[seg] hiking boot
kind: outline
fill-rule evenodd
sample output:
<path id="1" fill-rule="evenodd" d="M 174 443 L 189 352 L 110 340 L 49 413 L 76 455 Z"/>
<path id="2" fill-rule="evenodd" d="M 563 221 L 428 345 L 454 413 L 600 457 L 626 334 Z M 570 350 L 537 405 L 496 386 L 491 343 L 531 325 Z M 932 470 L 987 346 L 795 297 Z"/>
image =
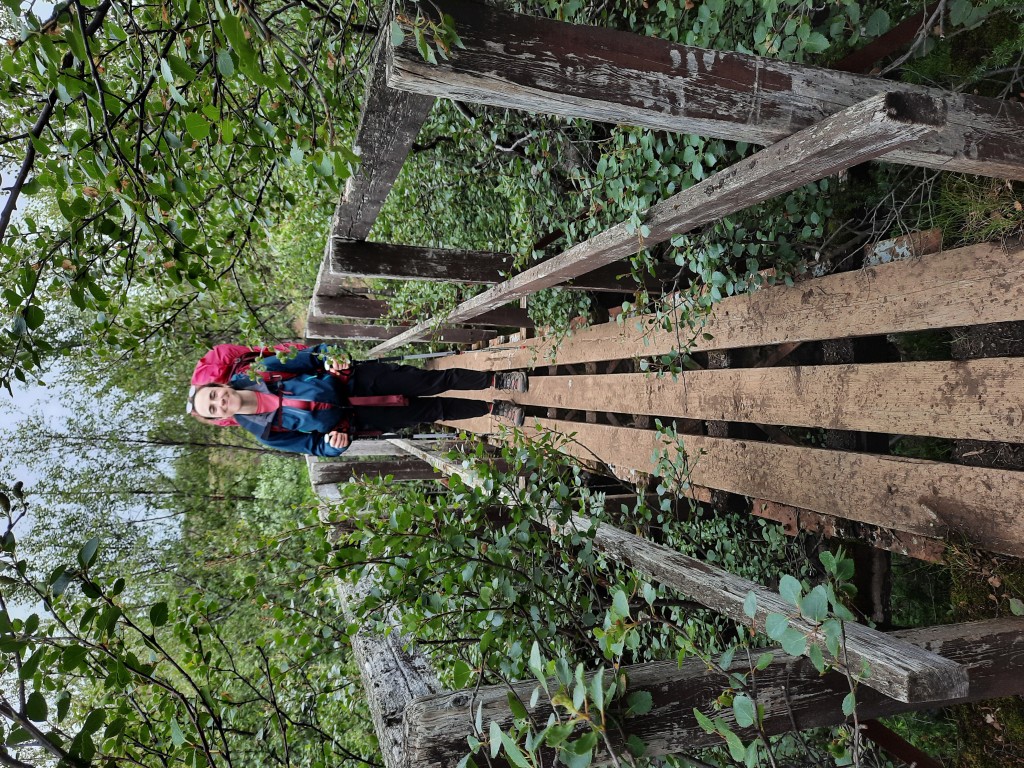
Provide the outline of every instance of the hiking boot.
<path id="1" fill-rule="evenodd" d="M 519 427 L 523 426 L 525 419 L 525 412 L 523 408 L 509 401 L 497 400 L 492 403 L 491 410 L 491 416 L 500 423 L 515 427 Z"/>
<path id="2" fill-rule="evenodd" d="M 494 374 L 492 385 L 496 390 L 523 393 L 528 391 L 528 379 L 526 373 L 519 371 L 513 371 L 509 372 L 499 372 Z"/>

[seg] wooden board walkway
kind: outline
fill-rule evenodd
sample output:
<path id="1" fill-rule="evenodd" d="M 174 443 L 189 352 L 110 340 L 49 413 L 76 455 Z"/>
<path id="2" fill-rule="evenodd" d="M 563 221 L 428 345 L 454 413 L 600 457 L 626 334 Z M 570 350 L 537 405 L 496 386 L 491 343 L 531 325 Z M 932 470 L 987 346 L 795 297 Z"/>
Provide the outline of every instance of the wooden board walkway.
<path id="1" fill-rule="evenodd" d="M 572 410 L 634 414 L 692 419 L 849 430 L 895 434 L 1016 442 L 1024 439 L 1024 358 L 995 358 L 982 360 L 809 366 L 689 371 L 661 376 L 649 373 L 531 377 L 529 393 L 513 396 L 518 404 Z M 477 393 L 451 392 L 448 396 L 481 396 Z M 489 392 L 491 399 L 503 396 L 500 392 Z"/>
<path id="2" fill-rule="evenodd" d="M 540 337 L 497 349 L 474 351 L 432 362 L 432 368 L 463 367 L 484 370 L 526 369 L 553 364 L 571 364 L 664 355 L 682 348 L 706 351 L 840 338 L 899 333 L 961 326 L 1024 320 L 1024 245 L 982 244 L 800 282 L 792 286 L 778 285 L 723 300 L 699 327 L 665 330 L 655 315 L 640 316 L 579 330 L 567 338 Z"/>

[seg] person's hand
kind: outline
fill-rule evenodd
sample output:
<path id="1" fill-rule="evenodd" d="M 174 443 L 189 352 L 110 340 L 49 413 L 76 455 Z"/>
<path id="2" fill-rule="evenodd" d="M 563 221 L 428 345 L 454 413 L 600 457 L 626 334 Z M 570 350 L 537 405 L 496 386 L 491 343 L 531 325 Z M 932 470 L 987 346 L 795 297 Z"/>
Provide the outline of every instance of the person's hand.
<path id="1" fill-rule="evenodd" d="M 325 368 L 328 373 L 337 374 L 347 370 L 351 367 L 351 360 L 346 357 L 335 357 L 330 359 L 326 363 Z"/>
<path id="2" fill-rule="evenodd" d="M 344 432 L 332 431 L 326 435 L 328 444 L 334 448 L 339 449 L 347 448 L 350 442 L 350 439 L 348 434 Z"/>

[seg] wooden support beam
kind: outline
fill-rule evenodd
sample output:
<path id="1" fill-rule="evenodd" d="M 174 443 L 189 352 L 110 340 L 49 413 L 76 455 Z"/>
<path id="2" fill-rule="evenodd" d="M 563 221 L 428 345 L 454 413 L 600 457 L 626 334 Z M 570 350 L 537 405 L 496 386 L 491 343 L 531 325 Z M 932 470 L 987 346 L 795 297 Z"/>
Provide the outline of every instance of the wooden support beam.
<path id="1" fill-rule="evenodd" d="M 692 352 L 893 333 L 991 323 L 1024 320 L 1024 246 L 987 243 L 804 281 L 792 286 L 777 285 L 723 300 L 700 327 L 663 330 L 652 315 L 577 330 L 560 345 L 554 338 L 529 339 L 514 349 L 478 352 L 432 363 L 437 368 L 452 366 L 505 370 L 547 365 L 554 361 L 560 364 L 661 355 L 682 348 Z"/>
<path id="2" fill-rule="evenodd" d="M 586 532 L 594 529 L 594 547 L 620 562 L 680 592 L 690 598 L 742 624 L 753 624 L 763 632 L 766 618 L 774 612 L 790 617 L 790 625 L 809 635 L 816 633 L 817 624 L 804 618 L 778 594 L 753 582 L 625 531 L 573 514 L 562 528 L 564 532 Z M 929 701 L 967 695 L 967 672 L 958 664 L 858 624 L 846 622 L 844 660 L 855 675 L 868 663 L 872 672 L 863 684 L 900 701 Z M 423 458 L 447 474 L 459 474 L 467 484 L 479 484 L 480 480 L 469 470 L 448 460 L 424 453 Z M 756 596 L 756 611 L 752 620 L 744 612 L 745 597 L 752 591 Z M 403 440 L 402 447 L 415 454 L 416 447 Z M 633 444 L 626 447 L 627 451 L 642 451 L 644 446 Z M 540 521 L 547 525 L 557 525 L 552 518 Z M 584 429 L 596 429 L 597 425 L 581 425 Z M 639 431 L 618 429 L 622 433 Z"/>
<path id="3" fill-rule="evenodd" d="M 686 435 L 682 443 L 688 458 L 691 484 L 772 501 L 931 538 L 942 538 L 955 532 L 963 535 L 978 547 L 997 553 L 1024 556 L 1024 518 L 1018 501 L 1024 496 L 1024 472 L 974 467 L 898 457 L 789 446 L 745 440 Z M 679 456 L 679 448 L 654 431 L 542 419 L 527 419 L 526 433 L 552 432 L 574 438 L 559 446 L 564 453 L 603 462 L 621 473 L 630 472 L 654 475 L 657 467 L 651 456 L 664 454 L 674 462 Z"/>
<path id="4" fill-rule="evenodd" d="M 413 638 L 404 633 L 400 619 L 393 610 L 378 617 L 389 631 L 378 634 L 372 631 L 372 624 L 362 624 L 357 632 L 350 639 L 354 659 L 359 669 L 368 706 L 377 736 L 382 758 L 385 768 L 406 768 L 409 764 L 405 746 L 403 716 L 412 700 L 439 692 L 442 688 L 426 654 L 416 646 Z M 338 591 L 346 621 L 354 621 L 350 605 L 363 599 L 373 587 L 375 579 L 371 565 L 356 585 L 339 579 Z"/>
<path id="5" fill-rule="evenodd" d="M 626 413 L 715 421 L 748 423 L 1013 442 L 1019 442 L 1024 431 L 1024 358 L 990 358 L 977 360 L 726 369 L 683 371 L 675 377 L 650 374 L 591 375 L 531 377 L 529 393 L 512 395 L 517 404 L 601 412 Z"/>
<path id="6" fill-rule="evenodd" d="M 332 276 L 372 279 L 419 280 L 491 285 L 501 283 L 513 272 L 513 255 L 496 252 L 437 248 L 358 241 L 336 238 L 331 242 L 329 266 Z M 635 283 L 629 277 L 629 267 L 613 264 L 583 275 L 563 286 L 570 289 L 620 293 L 635 291 Z M 645 285 L 651 290 L 660 290 L 661 281 L 651 280 Z"/>
<path id="7" fill-rule="evenodd" d="M 721 736 L 706 733 L 695 720 L 694 708 L 711 717 L 722 716 L 747 742 L 756 738 L 754 730 L 738 728 L 728 707 L 716 711 L 713 705 L 728 684 L 721 673 L 710 671 L 699 659 L 687 659 L 680 664 L 668 661 L 621 667 L 632 691 L 646 690 L 652 694 L 653 708 L 645 715 L 624 720 L 624 733 L 612 728 L 608 734 L 617 753 L 624 751 L 625 739 L 633 734 L 647 745 L 646 757 L 682 753 L 723 744 Z M 1024 618 L 1008 618 L 901 631 L 887 637 L 929 650 L 964 666 L 970 679 L 969 690 L 943 704 L 961 703 L 1024 694 Z M 758 703 L 765 707 L 763 726 L 769 736 L 793 730 L 837 725 L 848 721 L 842 712 L 842 700 L 850 692 L 845 678 L 835 672 L 821 677 L 808 660 L 792 657 L 772 648 L 775 658 L 766 669 L 752 673 L 745 658 L 738 654 L 729 671 L 751 675 L 756 682 Z M 514 719 L 508 704 L 509 686 L 497 685 L 424 697 L 413 702 L 405 712 L 406 746 L 411 765 L 421 768 L 446 768 L 455 764 L 468 752 L 467 739 L 480 706 L 485 730 L 492 719 L 507 729 Z M 897 701 L 861 686 L 857 692 L 857 713 L 860 721 L 911 711 L 921 706 Z M 551 706 L 544 695 L 529 712 L 535 722 L 546 722 Z M 512 690 L 522 703 L 529 703 L 536 682 L 513 683 Z M 600 754 L 596 764 L 609 762 L 608 754 Z M 753 651 L 750 657 L 756 659 L 761 651 Z"/>
<path id="8" fill-rule="evenodd" d="M 356 296 L 348 297 L 326 296 L 314 295 L 310 308 L 310 321 L 329 321 L 341 318 L 368 319 L 380 319 L 388 310 L 390 305 L 387 301 Z M 472 319 L 466 324 L 479 326 L 533 328 L 534 324 L 525 309 L 517 307 L 507 306 L 489 312 Z"/>
<path id="9" fill-rule="evenodd" d="M 763 499 L 756 498 L 751 500 L 751 511 L 754 515 L 768 519 L 780 524 L 784 533 L 792 537 L 803 531 L 843 540 L 863 542 L 875 548 L 897 553 L 928 562 L 939 563 L 943 562 L 946 545 L 941 539 L 906 533 L 890 528 L 871 525 Z"/>
<path id="10" fill-rule="evenodd" d="M 434 480 L 437 476 L 432 467 L 419 458 L 405 455 L 400 457 L 370 457 L 340 461 L 323 462 L 317 466 L 317 478 L 315 484 L 336 484 L 366 475 L 373 477 L 384 477 L 390 475 L 397 481 Z"/>
<path id="11" fill-rule="evenodd" d="M 694 186 L 656 204 L 645 212 L 641 231 L 625 221 L 528 270 L 462 303 L 448 317 L 449 322 L 461 322 L 513 300 L 633 255 L 641 247 L 655 245 L 671 237 L 862 162 L 931 133 L 944 123 L 945 104 L 935 99 L 892 93 L 867 99 L 745 159 Z M 430 323 L 422 323 L 377 347 L 370 354 L 378 355 L 417 338 L 429 330 Z"/>
<path id="12" fill-rule="evenodd" d="M 434 97 L 393 90 L 386 84 L 387 48 L 382 37 L 375 51 L 366 83 L 361 119 L 354 145 L 362 158 L 358 172 L 348 180 L 345 193 L 334 214 L 328 248 L 335 239 L 363 240 L 367 237 L 388 194 L 401 169 L 419 131 L 435 101 Z"/>
<path id="13" fill-rule="evenodd" d="M 322 341 L 338 340 L 359 341 L 376 341 L 393 338 L 401 334 L 409 326 L 366 325 L 344 324 L 315 319 L 307 321 L 305 332 L 306 339 Z M 479 341 L 485 341 L 495 335 L 494 331 L 477 328 L 441 328 L 428 335 L 429 340 L 442 343 L 459 344 L 467 344 Z"/>
<path id="14" fill-rule="evenodd" d="M 389 84 L 399 89 L 503 107 L 769 145 L 875 94 L 897 90 L 949 100 L 949 123 L 939 132 L 905 147 L 887 149 L 883 160 L 1001 178 L 1024 179 L 1024 104 L 954 93 L 738 53 L 701 49 L 621 31 L 572 25 L 548 19 L 522 16 L 462 0 L 445 0 L 440 6 L 455 19 L 456 29 L 466 48 L 455 49 L 447 60 L 428 65 L 418 53 L 411 35 L 390 54 Z"/>

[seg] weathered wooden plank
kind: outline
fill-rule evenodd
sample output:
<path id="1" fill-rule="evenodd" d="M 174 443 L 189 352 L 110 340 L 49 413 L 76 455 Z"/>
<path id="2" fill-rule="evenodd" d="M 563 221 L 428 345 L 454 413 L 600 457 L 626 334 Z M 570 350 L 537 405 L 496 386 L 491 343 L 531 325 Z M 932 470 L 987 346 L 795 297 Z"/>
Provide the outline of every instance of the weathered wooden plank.
<path id="1" fill-rule="evenodd" d="M 459 357 L 458 366 L 504 370 L 551 364 L 565 364 L 667 354 L 678 348 L 681 338 L 690 342 L 689 351 L 700 351 L 883 334 L 1019 320 L 1024 320 L 1024 245 L 982 244 L 814 279 L 791 286 L 778 285 L 723 300 L 699 329 L 663 330 L 652 315 L 577 330 L 560 344 L 553 337 L 526 340 L 516 348 L 468 353 Z M 452 360 L 433 361 L 437 368 L 451 366 Z"/>
<path id="2" fill-rule="evenodd" d="M 710 671 L 699 659 L 688 659 L 681 664 L 667 661 L 621 667 L 629 682 L 630 690 L 645 690 L 652 694 L 653 707 L 646 715 L 625 720 L 623 733 L 611 728 L 608 734 L 616 751 L 622 751 L 627 737 L 635 735 L 647 745 L 646 757 L 682 753 L 723 744 L 720 736 L 704 732 L 695 719 L 694 708 L 711 717 L 720 716 L 747 741 L 757 738 L 754 730 L 738 728 L 728 707 L 718 712 L 713 705 L 727 685 L 721 673 Z M 946 705 L 1024 694 L 1024 619 L 1014 617 L 894 632 L 891 636 L 964 665 L 970 680 L 969 690 Z M 509 686 L 499 685 L 422 697 L 411 703 L 405 714 L 406 746 L 411 765 L 421 768 L 445 768 L 456 764 L 468 751 L 467 740 L 480 705 L 485 730 L 492 719 L 507 729 L 513 720 L 508 703 Z M 759 701 L 765 708 L 763 726 L 769 736 L 792 730 L 837 725 L 847 721 L 842 712 L 842 699 L 850 692 L 845 678 L 835 672 L 822 677 L 808 660 L 791 657 L 776 649 L 768 649 L 776 658 L 766 669 L 752 673 L 745 658 L 734 660 L 729 671 L 753 675 Z M 919 708 L 861 687 L 856 694 L 859 720 L 887 716 Z M 529 703 L 536 682 L 513 683 L 512 689 L 522 703 Z M 543 695 L 530 713 L 535 722 L 545 723 L 551 707 Z M 608 762 L 607 754 L 598 757 L 597 765 Z M 756 659 L 761 651 L 753 651 L 750 657 Z"/>
<path id="3" fill-rule="evenodd" d="M 762 630 L 769 614 L 779 613 L 790 617 L 790 625 L 809 635 L 816 633 L 817 624 L 804 618 L 778 594 L 753 582 L 625 531 L 572 514 L 562 530 L 584 532 L 594 527 L 594 546 L 615 559 L 682 593 L 688 597 L 741 623 L 752 623 Z M 844 662 L 855 675 L 868 663 L 872 672 L 863 684 L 901 701 L 924 701 L 964 696 L 967 692 L 967 673 L 960 665 L 861 625 L 847 622 L 845 626 Z M 479 484 L 479 480 L 470 470 L 440 457 L 422 454 L 423 458 L 447 474 L 459 474 L 468 484 Z M 749 592 L 756 594 L 756 612 L 751 620 L 744 612 L 744 603 Z M 400 443 L 408 452 L 420 454 L 415 447 L 404 441 Z M 626 450 L 643 450 L 641 445 L 630 445 Z M 553 518 L 542 520 L 547 525 L 557 525 Z M 597 425 L 579 425 L 592 430 Z M 623 432 L 636 432 L 640 430 L 619 430 Z"/>
<path id="4" fill-rule="evenodd" d="M 1024 179 L 1024 108 L 1022 104 L 948 92 L 744 54 L 706 50 L 621 31 L 580 26 L 508 13 L 481 4 L 447 0 L 440 5 L 455 18 L 457 31 L 466 47 L 454 50 L 449 60 L 428 65 L 417 52 L 411 34 L 391 55 L 388 78 L 393 87 L 448 98 L 524 110 L 764 144 L 773 143 L 873 95 L 898 89 L 949 101 L 949 122 L 940 132 L 883 155 L 889 161 L 1002 178 Z"/>
<path id="5" fill-rule="evenodd" d="M 386 458 L 382 457 L 371 457 L 341 461 L 325 462 L 317 466 L 317 484 L 327 484 L 343 482 L 366 475 L 384 477 L 389 475 L 394 477 L 395 481 L 434 480 L 437 476 L 432 467 L 419 458 L 408 456 Z"/>
<path id="6" fill-rule="evenodd" d="M 928 562 L 939 563 L 943 562 L 946 546 L 943 540 L 849 520 L 763 499 L 751 499 L 751 510 L 753 514 L 779 523 L 787 535 L 794 536 L 803 531 L 839 539 L 860 541 L 874 547 Z"/>
<path id="7" fill-rule="evenodd" d="M 436 248 L 361 241 L 357 242 L 336 238 L 330 244 L 330 271 L 333 277 L 355 277 L 368 279 L 421 280 L 490 285 L 500 283 L 514 272 L 512 255 L 498 252 Z M 629 268 L 622 265 L 609 265 L 568 282 L 564 288 L 620 293 L 635 290 L 635 285 L 631 279 L 621 279 L 620 275 L 629 275 Z M 660 284 L 652 280 L 647 288 L 660 288 Z"/>
<path id="8" fill-rule="evenodd" d="M 367 237 L 386 198 L 401 169 L 419 131 L 435 101 L 434 97 L 393 90 L 386 83 L 387 50 L 382 36 L 375 50 L 370 72 L 367 78 L 362 113 L 355 144 L 361 160 L 357 173 L 347 181 L 345 193 L 336 210 L 331 227 L 332 241 L 341 238 L 360 241 Z"/>
<path id="9" fill-rule="evenodd" d="M 931 132 L 944 121 L 944 104 L 939 100 L 892 93 L 870 98 L 753 155 L 648 209 L 643 216 L 643 236 L 628 222 L 620 223 L 580 244 L 460 304 L 448 317 L 449 322 L 460 322 L 508 302 L 632 255 L 643 244 L 649 246 L 691 229 L 869 159 Z M 429 329 L 429 323 L 423 323 L 375 348 L 373 354 L 381 354 L 416 338 Z"/>
<path id="10" fill-rule="evenodd" d="M 368 325 L 345 324 L 313 319 L 307 321 L 305 335 L 306 339 L 326 340 L 370 341 L 393 338 L 405 331 L 408 326 Z M 487 340 L 495 335 L 495 331 L 479 328 L 440 328 L 428 335 L 430 340 L 443 343 L 464 344 Z"/>
<path id="11" fill-rule="evenodd" d="M 1024 518 L 1019 501 L 1024 495 L 1024 473 L 905 458 L 691 435 L 685 435 L 682 444 L 690 460 L 690 483 L 754 498 L 759 498 L 936 539 L 958 532 L 984 550 L 1024 557 Z M 619 470 L 654 474 L 656 467 L 651 457 L 663 451 L 673 461 L 678 455 L 678 448 L 654 431 L 542 419 L 527 419 L 525 432 L 546 431 L 575 436 L 559 448 L 568 454 L 600 460 Z"/>
<path id="12" fill-rule="evenodd" d="M 440 692 L 441 686 L 428 658 L 415 644 L 413 638 L 403 632 L 400 619 L 393 610 L 378 617 L 388 631 L 378 634 L 374 632 L 372 624 L 363 623 L 350 640 L 354 658 L 359 669 L 368 706 L 374 725 L 385 768 L 404 768 L 408 765 L 405 745 L 403 715 L 410 703 L 418 698 Z M 338 592 L 347 621 L 355 620 L 349 605 L 364 598 L 374 584 L 373 570 L 368 570 L 356 585 L 340 580 Z"/>
<path id="13" fill-rule="evenodd" d="M 339 318 L 370 319 L 379 319 L 387 312 L 390 306 L 387 301 L 359 296 L 343 297 L 314 295 L 310 309 L 310 320 L 329 321 Z M 533 328 L 534 324 L 525 309 L 517 307 L 507 306 L 489 312 L 472 319 L 466 324 L 499 327 L 520 327 Z"/>
<path id="14" fill-rule="evenodd" d="M 531 378 L 529 393 L 513 395 L 518 404 L 705 420 L 792 426 L 1015 442 L 1024 434 L 1024 358 L 994 358 L 981 360 L 862 364 L 684 371 L 675 377 L 646 374 L 539 376 Z"/>

